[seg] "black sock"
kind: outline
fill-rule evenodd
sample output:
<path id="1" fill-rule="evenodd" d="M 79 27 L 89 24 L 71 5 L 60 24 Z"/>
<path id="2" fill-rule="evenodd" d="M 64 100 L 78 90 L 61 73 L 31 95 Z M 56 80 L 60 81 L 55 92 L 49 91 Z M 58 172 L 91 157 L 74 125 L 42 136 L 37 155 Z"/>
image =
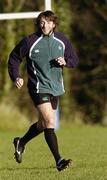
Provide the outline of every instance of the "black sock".
<path id="1" fill-rule="evenodd" d="M 54 129 L 50 128 L 46 128 L 44 131 L 45 139 L 54 157 L 56 162 L 57 163 L 61 157 L 59 153 L 58 146 L 57 138 L 56 135 L 54 131 Z"/>
<path id="2" fill-rule="evenodd" d="M 20 139 L 20 143 L 22 143 L 24 145 L 28 142 L 33 138 L 40 134 L 42 131 L 43 133 L 43 130 L 45 129 L 41 128 L 42 129 L 38 128 L 37 122 L 32 125 L 30 127 L 26 134 Z"/>

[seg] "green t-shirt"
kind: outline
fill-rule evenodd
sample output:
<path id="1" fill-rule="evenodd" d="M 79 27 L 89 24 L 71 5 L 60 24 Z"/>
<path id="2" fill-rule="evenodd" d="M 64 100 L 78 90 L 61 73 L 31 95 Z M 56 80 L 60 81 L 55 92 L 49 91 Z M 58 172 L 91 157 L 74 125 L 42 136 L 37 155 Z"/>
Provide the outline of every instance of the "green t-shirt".
<path id="1" fill-rule="evenodd" d="M 48 36 L 46 35 L 39 37 L 37 41 L 31 46 L 29 54 L 29 57 L 32 61 L 32 66 L 34 70 L 34 73 L 36 77 L 37 81 L 37 85 L 36 90 L 37 88 L 37 93 L 47 93 L 51 94 L 55 96 L 58 96 L 64 93 L 63 79 L 62 74 L 62 67 L 58 65 L 58 64 L 55 59 L 59 57 L 64 57 L 64 52 L 65 46 L 63 42 L 55 37 L 54 38 L 54 34 Z"/>

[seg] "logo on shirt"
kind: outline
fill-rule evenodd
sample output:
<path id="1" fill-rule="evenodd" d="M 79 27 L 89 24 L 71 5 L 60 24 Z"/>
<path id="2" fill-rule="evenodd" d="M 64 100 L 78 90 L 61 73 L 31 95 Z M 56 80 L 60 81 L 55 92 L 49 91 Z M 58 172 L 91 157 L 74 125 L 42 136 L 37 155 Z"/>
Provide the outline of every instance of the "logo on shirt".
<path id="1" fill-rule="evenodd" d="M 40 52 L 38 48 L 37 50 L 36 48 L 35 53 L 39 53 Z"/>
<path id="2" fill-rule="evenodd" d="M 50 99 L 46 96 L 44 97 L 42 97 L 43 102 L 44 101 L 48 101 Z"/>
<path id="3" fill-rule="evenodd" d="M 60 46 L 58 46 L 58 49 L 61 50 L 63 48 Z"/>

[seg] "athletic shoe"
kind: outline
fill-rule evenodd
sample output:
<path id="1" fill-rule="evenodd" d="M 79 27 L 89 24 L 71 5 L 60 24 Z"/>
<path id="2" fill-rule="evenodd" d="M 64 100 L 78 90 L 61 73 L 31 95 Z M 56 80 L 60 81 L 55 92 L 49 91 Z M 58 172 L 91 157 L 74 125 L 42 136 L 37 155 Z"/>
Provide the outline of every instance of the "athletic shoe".
<path id="1" fill-rule="evenodd" d="M 16 162 L 21 163 L 22 161 L 22 154 L 24 151 L 25 147 L 21 145 L 20 140 L 20 139 L 21 138 L 17 137 L 15 138 L 14 138 L 13 142 L 15 149 L 15 153 L 14 153 L 16 161 Z"/>
<path id="2" fill-rule="evenodd" d="M 72 165 L 72 160 L 70 159 L 67 160 L 63 159 L 61 160 L 57 163 L 57 170 L 60 171 L 61 171 Z"/>

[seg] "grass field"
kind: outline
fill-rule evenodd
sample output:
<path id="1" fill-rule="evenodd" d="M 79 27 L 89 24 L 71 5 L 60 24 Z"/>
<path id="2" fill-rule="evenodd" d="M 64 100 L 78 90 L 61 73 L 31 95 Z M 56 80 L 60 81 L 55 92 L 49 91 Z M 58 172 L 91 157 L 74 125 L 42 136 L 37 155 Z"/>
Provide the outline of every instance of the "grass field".
<path id="1" fill-rule="evenodd" d="M 66 171 L 59 172 L 56 170 L 54 160 L 49 150 L 47 145 L 44 140 L 43 134 L 33 140 L 27 145 L 26 150 L 24 154 L 23 161 L 21 164 L 17 164 L 14 159 L 13 156 L 14 151 L 13 147 L 12 142 L 13 137 L 22 135 L 25 132 L 21 130 L 20 131 L 16 130 L 1 130 L 0 133 L 0 180 L 107 180 L 107 129 L 103 127 L 97 126 L 90 126 L 78 125 L 78 126 L 70 124 L 66 125 L 62 124 L 60 129 L 56 132 L 58 136 L 60 149 L 61 153 L 67 158 L 72 158 L 74 163 L 73 166 L 65 170 Z"/>

